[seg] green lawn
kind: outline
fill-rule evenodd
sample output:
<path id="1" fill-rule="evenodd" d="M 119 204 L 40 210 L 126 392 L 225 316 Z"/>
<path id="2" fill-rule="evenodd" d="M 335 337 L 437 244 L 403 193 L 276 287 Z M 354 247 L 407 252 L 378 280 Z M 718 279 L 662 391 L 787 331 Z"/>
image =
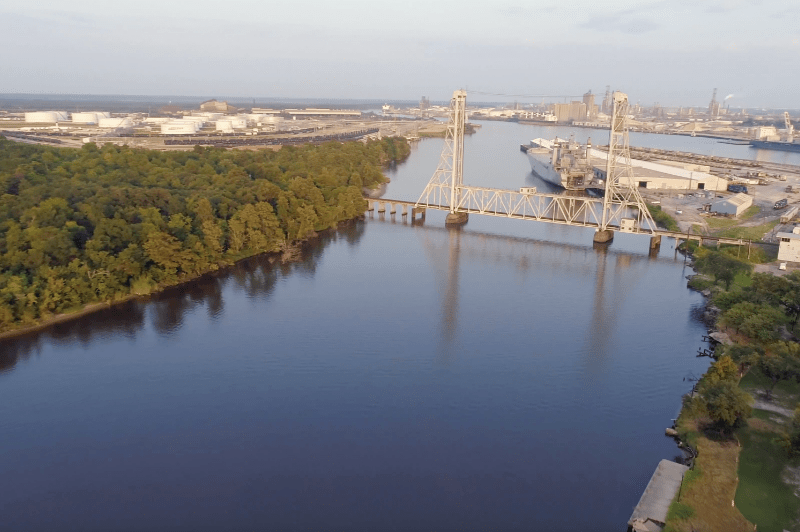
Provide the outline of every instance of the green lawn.
<path id="1" fill-rule="evenodd" d="M 784 482 L 783 477 L 787 466 L 800 468 L 800 459 L 791 460 L 779 441 L 790 419 L 777 413 L 755 409 L 747 424 L 736 433 L 742 446 L 738 469 L 739 483 L 735 498 L 735 502 L 741 513 L 750 521 L 757 524 L 759 532 L 781 532 L 785 530 L 800 532 L 800 498 L 794 493 L 797 488 Z M 775 386 L 773 403 L 793 411 L 800 395 L 800 383 L 781 381 Z M 752 368 L 739 383 L 742 388 L 753 394 L 760 394 L 766 381 L 765 376 Z"/>
<path id="2" fill-rule="evenodd" d="M 795 488 L 783 482 L 782 475 L 790 461 L 785 450 L 778 441 L 779 434 L 770 430 L 756 430 L 756 427 L 768 427 L 772 425 L 758 418 L 750 419 L 747 427 L 743 427 L 737 434 L 742 447 L 740 454 L 738 471 L 739 483 L 735 498 L 736 505 L 747 520 L 756 524 L 759 532 L 800 531 L 798 520 L 800 513 L 800 499 L 794 493 Z"/>
<path id="3" fill-rule="evenodd" d="M 737 218 L 717 217 L 710 217 L 706 219 L 707 224 L 710 229 L 722 229 L 729 228 L 753 217 L 760 212 L 761 208 L 755 205 L 748 208 L 742 215 Z"/>
<path id="4" fill-rule="evenodd" d="M 752 282 L 752 276 L 748 273 L 738 273 L 735 277 L 732 284 L 732 288 L 737 287 L 743 288 L 751 286 Z"/>
<path id="5" fill-rule="evenodd" d="M 783 407 L 789 410 L 794 410 L 800 398 L 800 384 L 793 381 L 784 380 L 778 382 L 773 391 L 773 403 Z M 740 381 L 740 387 L 745 390 L 754 395 L 761 394 L 767 382 L 767 378 L 756 368 L 752 368 L 748 372 Z"/>
<path id="6" fill-rule="evenodd" d="M 747 240 L 761 240 L 767 232 L 771 231 L 779 223 L 778 219 L 770 222 L 756 226 L 748 227 L 733 227 L 717 232 L 715 236 L 719 236 L 731 238 L 741 238 Z"/>
<path id="7" fill-rule="evenodd" d="M 741 221 L 735 218 L 717 217 L 709 217 L 705 219 L 708 226 L 711 230 L 728 228 L 737 225 Z"/>

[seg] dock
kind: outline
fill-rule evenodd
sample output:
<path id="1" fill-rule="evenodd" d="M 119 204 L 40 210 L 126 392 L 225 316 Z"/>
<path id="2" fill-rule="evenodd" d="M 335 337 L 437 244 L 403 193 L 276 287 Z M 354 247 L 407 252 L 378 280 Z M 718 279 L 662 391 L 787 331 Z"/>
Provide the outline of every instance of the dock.
<path id="1" fill-rule="evenodd" d="M 636 532 L 659 532 L 664 528 L 669 507 L 672 501 L 678 493 L 685 473 L 690 468 L 663 458 L 659 464 L 644 491 L 628 522 L 629 531 Z"/>

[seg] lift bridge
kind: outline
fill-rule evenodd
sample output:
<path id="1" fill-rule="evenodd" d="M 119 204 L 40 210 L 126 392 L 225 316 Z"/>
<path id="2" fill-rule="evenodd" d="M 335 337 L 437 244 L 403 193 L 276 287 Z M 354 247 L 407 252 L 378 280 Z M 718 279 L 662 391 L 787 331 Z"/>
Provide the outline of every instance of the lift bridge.
<path id="1" fill-rule="evenodd" d="M 656 230 L 656 225 L 635 185 L 631 170 L 627 117 L 629 111 L 627 94 L 615 91 L 612 98 L 613 106 L 606 173 L 605 192 L 603 198 L 581 197 L 559 194 L 537 193 L 533 188 L 510 190 L 471 186 L 463 184 L 463 160 L 466 113 L 466 90 L 456 90 L 451 100 L 449 118 L 442 155 L 437 169 L 416 203 L 380 199 L 383 203 L 402 206 L 404 215 L 407 206 L 411 208 L 412 217 L 424 214 L 426 209 L 448 210 L 446 224 L 464 224 L 470 214 L 477 214 L 595 228 L 594 241 L 600 243 L 611 242 L 615 230 L 628 233 L 647 235 L 651 237 L 651 248 L 659 246 L 661 237 L 665 232 Z"/>

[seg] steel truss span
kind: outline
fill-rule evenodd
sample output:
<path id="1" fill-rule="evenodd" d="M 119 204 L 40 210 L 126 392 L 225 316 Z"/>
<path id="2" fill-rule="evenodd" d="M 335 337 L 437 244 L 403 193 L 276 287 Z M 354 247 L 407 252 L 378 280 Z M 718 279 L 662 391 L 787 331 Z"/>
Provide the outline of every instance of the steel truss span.
<path id="1" fill-rule="evenodd" d="M 460 186 L 456 195 L 458 200 L 454 205 L 449 202 L 451 195 L 451 187 L 449 183 L 429 183 L 416 205 L 421 207 L 468 213 L 565 224 L 588 227 L 597 227 L 601 224 L 603 200 L 599 198 L 577 197 L 552 194 L 527 194 L 515 191 L 480 187 Z"/>

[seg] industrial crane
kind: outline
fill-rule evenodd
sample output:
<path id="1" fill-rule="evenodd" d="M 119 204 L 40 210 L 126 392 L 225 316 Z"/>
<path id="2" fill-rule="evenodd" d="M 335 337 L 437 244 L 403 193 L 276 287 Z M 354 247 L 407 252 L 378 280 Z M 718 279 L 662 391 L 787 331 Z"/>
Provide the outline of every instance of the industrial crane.
<path id="1" fill-rule="evenodd" d="M 788 111 L 784 113 L 785 128 L 787 136 L 787 142 L 793 142 L 793 126 L 791 122 Z"/>

